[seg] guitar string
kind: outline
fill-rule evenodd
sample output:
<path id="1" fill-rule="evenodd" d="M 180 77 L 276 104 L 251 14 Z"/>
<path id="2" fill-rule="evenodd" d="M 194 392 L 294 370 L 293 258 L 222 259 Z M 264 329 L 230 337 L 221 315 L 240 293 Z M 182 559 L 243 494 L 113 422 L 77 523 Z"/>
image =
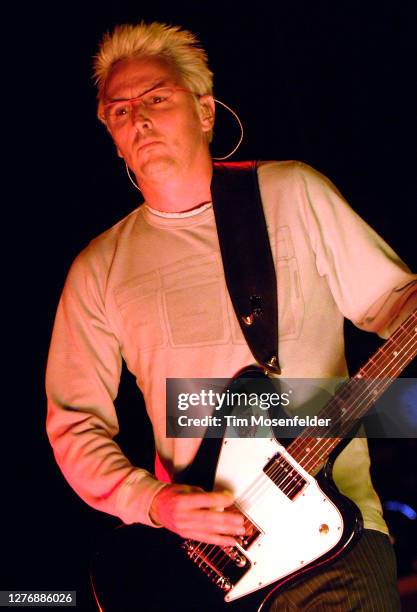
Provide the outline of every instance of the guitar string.
<path id="1" fill-rule="evenodd" d="M 197 554 L 201 559 L 201 564 L 205 560 L 197 553 L 205 553 L 205 557 L 212 561 L 219 557 L 221 562 L 224 558 L 223 565 L 223 569 L 227 565 L 233 562 L 224 550 L 225 547 L 221 547 L 216 545 L 201 543 L 196 545 Z M 244 510 L 247 501 L 249 501 L 249 495 L 252 495 L 251 504 L 252 509 L 254 505 L 253 494 L 258 495 L 258 500 L 254 502 L 256 506 L 260 501 L 260 495 L 262 492 L 259 488 L 259 484 L 265 484 L 258 478 L 258 483 L 256 480 L 244 493 L 245 497 L 241 496 L 237 501 L 239 506 Z M 409 332 L 408 327 L 412 328 L 413 322 L 409 326 L 405 326 L 405 323 L 400 326 L 387 342 L 387 343 L 394 344 L 403 336 L 407 337 Z M 297 451 L 301 448 L 308 436 L 305 436 L 304 432 L 309 429 L 314 432 L 313 426 L 305 429 L 301 437 L 300 435 L 288 448 L 286 452 L 291 452 L 291 457 L 293 450 Z M 398 355 L 401 353 L 398 350 L 396 355 L 392 353 L 391 354 L 391 361 L 384 365 L 384 369 L 380 373 L 384 372 L 395 362 L 399 363 Z M 404 351 L 400 348 L 401 352 L 402 364 L 406 364 L 412 351 L 404 355 Z M 370 397 L 370 387 L 369 384 L 364 394 L 363 392 L 360 397 L 364 395 L 369 397 L 369 402 L 373 402 L 373 397 Z M 311 463 L 310 468 L 307 468 L 309 461 L 304 468 L 307 471 L 318 462 L 314 460 L 314 453 L 310 458 Z M 380 352 L 380 357 L 386 354 L 386 350 L 383 345 L 377 352 L 375 356 L 377 357 Z M 322 440 L 313 437 L 314 441 L 313 446 L 310 450 L 314 450 L 314 446 L 318 444 L 322 447 Z M 364 369 L 360 369 L 357 375 L 349 380 L 361 380 L 359 376 Z M 336 439 L 331 439 L 331 445 L 335 445 L 340 441 L 340 437 Z M 246 516 L 243 524 L 248 523 L 247 528 L 253 524 Z M 276 475 L 282 466 L 279 466 L 270 473 Z M 417 319 L 417 313 L 413 313 L 410 317 L 410 319 Z M 328 408 L 330 404 L 330 413 L 332 406 L 331 407 L 332 399 L 324 408 Z M 371 374 L 372 369 L 375 369 L 375 365 L 369 367 L 369 374 Z M 321 450 L 320 455 L 315 454 L 316 457 L 318 456 L 321 462 L 323 460 L 319 457 L 323 454 Z M 406 347 L 413 339 L 413 335 L 405 346 Z M 210 552 L 214 552 L 214 556 L 210 557 Z M 270 486 L 270 481 L 267 481 L 268 489 Z M 290 474 L 281 482 L 285 482 Z M 386 383 L 382 386 L 388 386 L 389 383 Z M 404 365 L 398 371 L 400 372 L 404 367 Z M 251 491 L 251 489 L 256 489 L 257 486 L 258 491 L 255 490 Z M 293 491 L 298 484 L 296 483 L 295 487 L 293 487 Z M 330 434 L 332 428 L 328 429 Z M 206 553 L 207 548 L 211 549 Z M 409 324 L 409 319 L 405 322 Z M 393 355 L 396 359 L 392 359 Z M 303 438 L 299 441 L 298 443 L 299 438 Z M 202 544 L 204 548 L 201 548 Z M 357 405 L 358 401 L 355 402 Z M 264 477 L 262 480 L 265 481 Z M 290 466 L 292 468 L 291 463 Z M 291 484 L 291 482 L 287 484 Z"/>
<path id="2" fill-rule="evenodd" d="M 412 336 L 405 346 L 406 350 L 402 350 L 401 357 L 401 368 L 398 368 L 398 364 L 400 363 L 400 359 L 397 359 L 400 354 L 398 350 L 396 355 L 393 355 L 397 358 L 395 360 L 391 359 L 388 363 L 384 364 L 384 368 L 381 373 L 385 372 L 389 367 L 393 368 L 392 367 L 393 362 L 395 362 L 396 368 L 399 372 L 404 368 L 404 364 L 406 365 L 409 360 L 410 355 L 412 355 L 413 351 L 408 351 L 407 345 L 414 340 Z M 380 383 L 380 387 L 387 387 L 389 383 L 384 379 L 381 384 L 381 381 L 374 381 L 374 390 L 371 389 L 372 385 L 368 385 L 364 393 L 361 394 L 361 396 L 365 395 L 368 399 L 368 403 L 373 403 L 374 398 L 373 395 L 376 386 Z M 213 550 L 215 553 L 214 557 L 210 557 L 210 561 L 217 557 L 222 556 L 222 553 L 225 554 L 225 558 L 226 562 L 224 565 L 231 563 L 232 561 L 229 556 L 225 553 L 223 553 L 224 548 L 218 547 L 216 552 L 214 546 Z M 396 339 L 397 340 L 402 336 L 407 336 L 407 330 L 402 329 L 401 332 Z M 340 438 L 336 439 L 330 439 L 330 445 L 332 446 L 336 444 L 341 439 Z M 289 485 L 293 479 L 290 472 L 284 479 L 279 482 L 284 482 L 289 476 L 291 479 Z M 316 444 L 323 441 L 316 438 L 314 438 L 315 445 Z M 245 518 L 245 522 L 249 524 L 248 526 L 252 525 L 251 521 Z M 375 369 L 375 365 L 369 368 L 369 373 Z M 286 493 L 286 487 L 280 487 L 283 492 Z M 251 504 L 251 509 L 254 506 L 253 501 L 254 501 L 252 497 Z M 260 491 L 258 489 L 258 504 L 260 500 L 259 495 Z M 312 461 L 311 465 L 313 466 L 318 462 Z M 240 503 L 244 501 L 241 496 L 239 499 Z M 386 353 L 386 348 L 385 351 L 381 351 L 382 355 L 380 357 Z M 355 377 L 350 381 L 356 379 L 356 381 L 361 380 Z M 277 473 L 280 468 L 276 468 L 275 473 Z M 296 483 L 293 490 L 299 485 Z M 294 469 L 290 463 L 291 471 Z M 308 471 L 307 468 L 308 464 L 306 464 L 305 470 Z M 203 550 L 209 546 L 213 545 L 208 545 L 203 548 Z M 287 451 L 289 452 L 291 447 L 288 447 Z M 380 389 L 377 394 L 380 395 Z M 305 439 L 303 435 L 303 443 Z M 292 457 L 294 453 L 290 453 Z M 244 497 L 248 498 L 248 494 Z M 321 451 L 320 455 L 324 454 Z M 249 490 L 244 493 L 249 493 Z M 360 374 L 361 370 L 357 373 Z M 268 482 L 268 483 L 270 487 L 270 482 Z M 370 394 L 372 390 L 372 395 Z M 245 503 L 241 505 L 246 505 Z"/>
<path id="3" fill-rule="evenodd" d="M 201 544 L 200 546 L 196 546 L 199 552 L 204 552 L 205 548 L 212 547 L 212 551 L 216 553 L 214 557 L 220 556 L 224 555 L 226 563 L 231 563 L 232 561 L 229 556 L 225 553 L 223 548 L 215 545 L 204 545 L 202 550 L 201 548 Z M 388 368 L 386 367 L 392 366 L 392 362 L 395 361 L 400 361 L 397 359 L 393 360 L 391 358 L 391 362 L 387 364 L 385 364 L 385 369 L 381 371 L 383 372 Z M 399 333 L 398 336 L 404 335 L 402 332 L 406 331 L 405 335 L 408 335 L 407 334 L 407 330 L 402 327 L 400 335 Z M 402 358 L 406 357 L 405 361 L 403 358 L 403 362 L 406 363 L 409 355 L 406 355 L 402 354 Z M 366 390 L 366 394 L 369 398 L 369 385 Z M 316 444 L 323 441 L 315 439 L 314 439 L 314 440 Z M 393 341 L 400 339 L 398 338 L 393 339 L 394 333 L 392 337 L 391 337 Z M 383 351 L 381 346 L 381 353 L 384 354 L 387 350 Z M 399 353 L 397 350 L 397 355 L 394 356 L 397 358 Z M 244 501 L 241 496 L 240 501 L 240 502 Z M 247 521 L 251 526 L 251 521 L 247 520 Z M 368 369 L 372 370 L 372 366 Z M 336 442 L 332 441 L 332 445 Z M 258 499 L 260 491 L 258 491 Z M 361 370 L 360 369 L 358 374 L 360 374 Z M 210 560 L 214 558 L 212 557 L 211 556 Z M 392 345 L 395 342 L 391 342 Z M 244 493 L 249 493 L 249 491 L 248 491 Z M 252 506 L 253 508 L 253 504 L 252 502 Z M 384 385 L 387 386 L 387 384 Z M 314 465 L 314 464 L 315 463 L 311 464 Z M 371 397 L 370 400 L 371 402 Z M 258 501 L 259 503 L 259 498 Z M 216 551 L 217 548 L 217 553 Z M 202 561 L 203 563 L 203 558 Z"/>
<path id="4" fill-rule="evenodd" d="M 299 459 L 293 455 L 307 444 L 309 444 L 309 451 L 311 454 L 307 463 L 304 467 L 307 471 L 318 463 L 317 458 L 321 459 L 320 455 L 323 455 L 323 439 L 319 439 L 310 437 L 305 433 L 309 431 L 314 431 L 312 427 L 309 427 L 304 430 L 302 434 L 287 450 L 294 459 Z M 273 468 L 268 471 L 268 475 L 272 478 L 277 477 L 278 473 L 284 469 L 284 473 L 276 484 L 281 485 L 290 478 L 290 482 L 285 485 L 280 487 L 284 492 L 288 493 L 287 489 L 289 485 L 294 484 L 293 492 L 298 485 L 297 482 L 293 483 L 294 471 L 297 476 L 298 473 L 284 456 L 281 460 L 278 460 L 276 468 Z M 368 384 L 365 392 L 360 394 L 360 398 L 362 399 L 363 395 L 367 396 L 370 403 L 374 398 L 374 394 L 371 395 L 372 385 Z M 325 408 L 327 416 L 332 414 L 328 404 Z M 386 363 L 383 372 L 392 365 L 393 360 L 392 358 L 390 363 Z M 318 444 L 320 447 L 320 453 L 316 453 L 312 452 Z M 399 336 L 408 335 L 403 328 L 400 335 L 398 333 L 397 341 Z M 256 493 L 250 490 L 245 492 L 246 493 L 245 497 L 247 499 L 249 494 Z M 404 349 L 400 357 L 408 359 L 408 355 L 404 355 Z M 257 480 L 252 484 L 259 489 Z M 374 390 L 378 382 L 373 381 Z M 291 468 L 289 472 L 285 470 L 288 465 Z M 353 409 L 358 402 L 358 401 L 352 403 Z M 335 446 L 335 441 L 331 441 L 330 444 Z M 397 353 L 395 361 L 398 361 L 398 350 Z M 328 433 L 332 432 L 332 426 Z M 341 439 L 336 437 L 337 442 Z M 330 405 L 333 401 L 334 406 L 334 400 L 331 400 Z M 240 499 L 243 503 L 245 499 Z M 353 410 L 354 414 L 357 410 Z M 265 478 L 261 479 L 265 482 Z M 403 349 L 407 347 L 406 345 Z"/>
<path id="5" fill-rule="evenodd" d="M 288 448 L 287 451 L 299 464 L 300 460 L 294 455 L 305 445 L 307 440 L 310 445 L 309 447 L 310 451 L 309 460 L 303 468 L 307 471 L 319 463 L 321 459 L 320 455 L 323 455 L 322 448 L 323 450 L 323 440 L 313 436 L 309 437 L 306 432 L 310 431 L 310 432 L 314 433 L 314 427 L 308 427 L 303 432 Z M 268 475 L 276 476 L 281 469 L 288 464 L 284 456 L 281 462 L 279 459 L 276 469 L 271 470 Z M 370 394 L 372 382 L 362 394 L 358 397 L 361 401 L 364 395 L 368 397 L 370 404 L 375 398 Z M 384 369 L 381 373 L 387 370 L 391 366 L 393 361 L 399 362 L 398 356 L 399 352 L 398 350 L 394 361 L 392 358 L 390 363 L 386 364 Z M 406 363 L 410 354 L 408 353 L 404 355 L 404 349 L 401 356 L 403 360 L 403 363 Z M 325 408 L 327 411 L 327 416 L 333 414 L 328 409 L 330 404 L 334 403 L 333 398 Z M 339 437 L 334 438 L 334 442 L 329 436 L 332 445 L 336 445 L 340 439 Z M 318 444 L 320 447 L 320 453 L 311 453 Z M 281 482 L 285 482 L 290 477 L 292 480 L 292 475 L 290 472 Z M 353 408 L 355 408 L 355 404 L 358 404 L 358 398 L 352 404 Z M 374 380 L 374 390 L 379 381 Z M 330 426 L 327 436 L 334 429 Z M 402 348 L 408 350 L 407 344 Z M 295 470 L 290 463 L 290 465 L 293 470 Z M 252 484 L 256 485 L 256 481 Z M 388 382 L 384 385 L 387 386 Z M 351 412 L 354 413 L 355 409 Z M 408 335 L 406 332 L 404 335 Z"/>
<path id="6" fill-rule="evenodd" d="M 309 437 L 307 434 L 309 428 L 306 428 L 300 437 L 302 439 L 297 439 L 287 450 L 293 457 L 295 452 L 296 452 L 305 445 L 310 443 L 309 452 L 314 449 L 318 442 L 317 437 L 313 441 L 312 439 L 305 441 Z M 268 471 L 268 475 L 270 475 L 275 478 L 280 470 L 281 471 L 284 467 L 284 480 L 282 476 L 278 484 L 281 484 L 290 478 L 291 483 L 294 477 L 294 472 L 292 466 L 290 466 L 293 470 L 286 474 L 285 466 L 289 464 L 287 462 L 284 458 L 282 461 L 278 461 L 275 470 L 273 468 Z M 331 416 L 332 414 L 331 410 L 329 410 L 329 405 L 324 407 L 327 417 Z M 343 389 L 344 394 L 348 390 L 348 397 L 351 398 L 350 394 L 352 385 L 347 389 Z M 337 409 L 338 400 L 333 399 L 332 402 L 333 402 L 331 407 L 335 405 Z M 313 452 L 310 456 L 316 464 L 316 457 Z M 370 386 L 368 383 L 368 388 L 365 390 L 368 395 L 370 391 Z M 327 435 L 333 430 L 330 428 Z M 322 440 L 319 440 L 320 444 L 322 447 Z M 307 464 L 307 470 L 310 465 Z M 311 427 L 309 431 L 313 431 Z M 297 482 L 295 482 L 295 486 L 297 486 Z"/>
<path id="7" fill-rule="evenodd" d="M 291 472 L 293 472 L 294 471 L 290 463 L 290 467 L 292 468 L 290 473 L 283 480 L 282 477 L 280 482 L 285 482 L 285 481 L 289 476 L 290 478 L 290 483 L 287 484 L 287 487 L 281 488 L 283 487 L 279 487 L 285 492 L 286 492 L 286 488 L 288 488 L 288 484 L 291 485 L 294 478 Z M 366 390 L 366 395 L 368 395 L 368 403 L 372 403 L 373 401 L 373 397 L 369 397 L 370 391 L 369 384 Z M 220 548 L 216 555 L 218 557 L 221 553 L 222 549 Z M 297 480 L 296 481 L 293 490 L 298 486 L 299 486 Z M 391 359 L 391 363 L 385 365 L 385 369 L 387 369 L 387 366 L 390 365 L 392 366 L 392 361 Z M 317 444 L 318 440 L 314 438 L 314 442 Z M 331 444 L 335 446 L 335 441 L 332 441 Z M 387 385 L 386 381 L 382 386 L 387 386 Z M 404 329 L 401 330 L 401 335 L 405 335 L 402 333 Z M 313 465 L 317 462 L 315 461 L 311 464 Z M 406 360 L 408 359 L 408 355 L 406 355 Z M 250 526 L 251 522 L 247 521 Z M 305 442 L 305 439 L 303 435 L 304 440 L 302 441 Z M 282 468 L 280 466 L 278 469 Z M 369 369 L 372 370 L 372 367 Z M 397 351 L 397 355 L 398 357 L 398 353 Z M 386 352 L 386 348 L 385 351 L 383 352 Z M 243 501 L 243 499 L 240 500 Z M 339 441 L 338 439 L 337 442 Z"/>
<path id="8" fill-rule="evenodd" d="M 227 565 L 233 563 L 228 554 L 224 552 L 224 548 L 216 546 L 211 546 L 211 550 L 204 556 L 214 563 L 218 557 L 219 561 L 217 565 L 218 569 L 223 573 Z M 204 558 L 200 556 L 200 567 L 204 562 Z M 249 526 L 252 524 L 250 520 L 245 520 Z M 209 545 L 203 547 L 203 551 L 209 547 Z M 201 551 L 201 544 L 199 553 Z"/>
<path id="9" fill-rule="evenodd" d="M 202 550 L 200 544 L 197 548 L 197 557 L 199 552 L 204 552 L 208 548 L 212 549 L 204 556 L 212 561 L 216 559 L 216 557 L 220 557 L 220 562 L 223 556 L 224 560 L 222 564 L 218 569 L 224 569 L 224 567 L 232 562 L 228 554 L 224 552 L 224 548 L 218 546 L 208 545 L 204 545 Z M 204 562 L 204 558 L 200 557 L 200 566 Z M 368 387 L 366 395 L 369 397 L 369 389 Z M 210 552 L 215 554 L 213 555 L 210 558 Z M 386 364 L 385 370 L 387 366 L 392 364 Z M 315 442 L 317 443 L 318 441 L 316 438 Z M 402 358 L 405 357 L 403 353 Z M 249 524 L 252 523 L 248 520 Z M 334 440 L 332 443 L 334 444 Z M 244 501 L 241 499 L 240 497 L 241 501 Z M 398 357 L 398 352 L 397 355 Z M 258 497 L 259 499 L 259 494 Z M 252 506 L 253 508 L 253 503 Z"/>
<path id="10" fill-rule="evenodd" d="M 293 458 L 300 462 L 294 455 L 306 444 L 306 439 L 309 443 L 313 442 L 313 447 L 310 443 L 310 453 L 318 443 L 321 447 L 323 444 L 323 439 L 319 439 L 314 436 L 308 436 L 308 432 L 314 433 L 314 428 L 311 426 L 304 430 L 300 436 L 289 446 L 287 450 Z M 374 389 L 372 389 L 372 383 L 367 385 L 365 391 L 361 393 L 359 397 L 355 399 L 351 405 L 353 408 L 352 413 L 356 416 L 355 404 L 362 403 L 363 395 L 368 396 L 369 403 L 374 402 L 375 388 L 379 383 L 381 387 L 389 385 L 384 378 L 383 382 L 382 386 L 380 380 L 373 379 L 373 385 Z M 399 361 L 398 357 L 401 353 L 398 350 L 396 355 L 394 355 L 395 359 L 391 359 L 389 363 L 384 364 L 384 370 L 379 373 L 384 373 L 387 369 L 392 368 L 392 363 Z M 316 458 L 320 455 L 312 453 L 311 458 L 311 464 L 307 463 L 305 467 L 306 471 L 317 464 Z M 401 358 L 405 364 L 409 358 L 409 353 L 404 354 L 408 349 L 409 342 L 402 348 Z M 332 416 L 332 411 L 328 408 L 338 402 L 333 399 L 324 407 L 323 411 L 326 411 L 326 416 Z M 277 469 L 270 472 L 272 476 L 275 476 L 282 467 L 282 465 L 278 465 Z M 396 339 L 398 341 L 399 337 L 408 335 L 407 330 L 402 329 L 401 332 Z M 358 383 L 358 375 L 347 382 L 354 380 Z M 376 367 L 372 367 L 370 373 L 371 375 Z M 332 431 L 334 426 L 329 428 L 328 434 Z M 408 340 L 412 342 L 413 337 Z M 341 438 L 335 437 L 338 441 Z M 399 372 L 404 367 L 403 364 Z M 346 392 L 346 387 L 342 390 Z M 349 388 L 347 392 L 351 392 Z M 350 400 L 350 395 L 347 396 Z M 382 353 L 385 354 L 386 350 Z M 360 374 L 361 370 L 357 373 Z M 367 379 L 361 379 L 365 381 Z"/>

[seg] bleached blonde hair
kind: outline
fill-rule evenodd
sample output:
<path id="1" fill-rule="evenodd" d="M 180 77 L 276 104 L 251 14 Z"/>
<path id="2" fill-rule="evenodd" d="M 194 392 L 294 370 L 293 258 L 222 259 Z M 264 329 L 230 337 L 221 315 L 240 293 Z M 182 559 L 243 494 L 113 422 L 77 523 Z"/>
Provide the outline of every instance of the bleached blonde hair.
<path id="1" fill-rule="evenodd" d="M 201 46 L 196 36 L 191 32 L 183 29 L 179 26 L 170 26 L 163 23 L 155 22 L 148 24 L 142 22 L 136 25 L 126 24 L 117 26 L 112 33 L 105 34 L 99 46 L 99 50 L 94 59 L 94 78 L 97 86 L 98 110 L 98 118 L 103 121 L 103 109 L 105 85 L 114 65 L 121 60 L 139 57 L 150 57 L 157 56 L 167 59 L 179 73 L 186 87 L 198 95 L 212 94 L 213 86 L 213 74 L 209 68 L 207 54 Z"/>

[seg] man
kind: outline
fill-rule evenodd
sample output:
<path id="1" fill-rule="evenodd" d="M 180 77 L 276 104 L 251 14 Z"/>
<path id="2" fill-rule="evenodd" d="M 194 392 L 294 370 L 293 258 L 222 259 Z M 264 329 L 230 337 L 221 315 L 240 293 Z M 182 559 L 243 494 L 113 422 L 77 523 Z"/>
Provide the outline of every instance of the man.
<path id="1" fill-rule="evenodd" d="M 47 387 L 49 402 L 48 433 L 57 461 L 70 484 L 87 503 L 124 521 L 164 527 L 185 537 L 226 547 L 244 532 L 242 516 L 230 509 L 234 497 L 228 492 L 213 492 L 171 483 L 176 473 L 191 463 L 200 444 L 198 439 L 166 439 L 165 434 L 165 378 L 229 378 L 254 360 L 235 319 L 225 284 L 211 200 L 212 163 L 209 148 L 216 113 L 206 55 L 190 32 L 156 23 L 120 27 L 103 39 L 95 64 L 98 89 L 98 114 L 143 194 L 146 203 L 96 239 L 76 259 L 70 271 L 58 309 L 48 362 Z M 359 327 L 387 337 L 416 306 L 416 279 L 397 256 L 348 206 L 327 178 L 298 162 L 270 162 L 259 165 L 258 179 L 278 276 L 279 324 L 279 356 L 283 377 L 334 377 L 347 375 L 343 346 L 343 316 L 348 317 Z M 343 610 L 396 609 L 395 568 L 380 503 L 371 483 L 366 440 L 359 438 L 351 441 L 335 462 L 334 477 L 339 489 L 357 503 L 364 518 L 365 534 L 351 553 L 323 572 L 278 597 L 273 609 L 322 609 L 331 605 Z M 155 476 L 131 464 L 113 439 L 119 429 L 113 401 L 117 394 L 122 357 L 141 388 L 154 431 L 157 454 Z M 366 571 L 375 563 L 380 571 Z"/>

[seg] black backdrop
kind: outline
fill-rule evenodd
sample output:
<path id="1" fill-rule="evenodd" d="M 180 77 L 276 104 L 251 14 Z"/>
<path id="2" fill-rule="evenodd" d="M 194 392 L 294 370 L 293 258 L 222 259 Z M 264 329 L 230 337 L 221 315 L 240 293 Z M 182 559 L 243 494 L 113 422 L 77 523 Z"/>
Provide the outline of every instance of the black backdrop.
<path id="1" fill-rule="evenodd" d="M 330 176 L 354 207 L 394 248 L 416 270 L 416 222 L 415 139 L 413 134 L 416 37 L 413 2 L 280 2 L 246 5 L 236 2 L 157 2 L 147 9 L 145 3 L 127 2 L 113 10 L 92 2 L 83 7 L 68 3 L 53 7 L 11 7 L 2 24 L 3 122 L 3 266 L 5 314 L 3 332 L 4 362 L 9 366 L 4 377 L 3 480 L 2 493 L 3 543 L 1 589 L 77 589 L 81 610 L 94 609 L 88 590 L 88 558 L 95 539 L 115 521 L 88 508 L 71 490 L 56 467 L 44 431 L 45 402 L 43 386 L 44 368 L 55 308 L 71 260 L 88 241 L 138 205 L 137 196 L 103 127 L 95 120 L 95 94 L 91 79 L 91 58 L 103 33 L 117 23 L 156 20 L 182 25 L 195 31 L 207 50 L 215 77 L 215 94 L 238 111 L 245 126 L 245 141 L 233 159 L 301 159 Z M 371 441 L 375 479 L 383 500 L 394 499 L 416 506 L 415 440 Z M 133 422 L 144 435 L 139 444 L 122 439 L 131 458 L 151 468 L 152 456 L 149 425 L 142 415 L 131 378 L 125 374 L 119 398 L 123 410 L 122 425 Z M 390 517 L 396 530 L 401 573 L 410 572 L 417 540 L 415 522 L 397 514 Z M 379 343 L 378 339 L 348 326 L 346 332 L 350 368 L 355 369 Z M 213 153 L 224 153 L 237 133 L 220 112 Z M 417 375 L 412 366 L 407 375 Z"/>

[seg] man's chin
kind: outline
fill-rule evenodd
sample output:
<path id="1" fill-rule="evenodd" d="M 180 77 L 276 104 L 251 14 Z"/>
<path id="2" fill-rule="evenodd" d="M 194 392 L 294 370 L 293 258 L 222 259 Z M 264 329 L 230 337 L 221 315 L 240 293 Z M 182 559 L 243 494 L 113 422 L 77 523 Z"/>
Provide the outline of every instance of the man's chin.
<path id="1" fill-rule="evenodd" d="M 139 171 L 139 175 L 143 178 L 160 178 L 165 175 L 170 173 L 175 167 L 175 162 L 172 158 L 165 156 L 150 156 L 147 160 L 140 163 Z"/>

